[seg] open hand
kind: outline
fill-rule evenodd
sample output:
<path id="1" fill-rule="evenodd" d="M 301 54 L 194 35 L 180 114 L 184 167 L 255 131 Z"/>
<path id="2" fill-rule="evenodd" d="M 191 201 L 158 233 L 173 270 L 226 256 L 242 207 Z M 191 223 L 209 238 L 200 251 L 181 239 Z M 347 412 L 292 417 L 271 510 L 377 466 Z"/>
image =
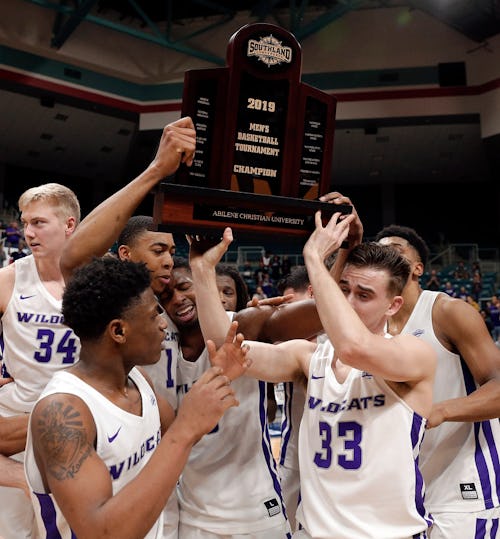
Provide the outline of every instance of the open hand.
<path id="1" fill-rule="evenodd" d="M 224 375 L 233 380 L 243 375 L 251 364 L 251 360 L 245 357 L 249 349 L 248 345 L 243 345 L 244 337 L 242 333 L 237 334 L 238 322 L 233 321 L 229 329 L 224 343 L 218 350 L 212 340 L 207 340 L 207 348 L 212 366 L 218 366 L 222 368 Z"/>
<path id="2" fill-rule="evenodd" d="M 338 212 L 334 214 L 325 226 L 323 226 L 321 216 L 321 211 L 317 211 L 315 215 L 315 228 L 305 245 L 303 250 L 304 258 L 320 257 L 323 262 L 328 255 L 337 251 L 340 247 L 348 235 L 350 223 L 356 218 L 353 214 L 348 215 L 343 219 L 339 221 L 340 213 Z"/>

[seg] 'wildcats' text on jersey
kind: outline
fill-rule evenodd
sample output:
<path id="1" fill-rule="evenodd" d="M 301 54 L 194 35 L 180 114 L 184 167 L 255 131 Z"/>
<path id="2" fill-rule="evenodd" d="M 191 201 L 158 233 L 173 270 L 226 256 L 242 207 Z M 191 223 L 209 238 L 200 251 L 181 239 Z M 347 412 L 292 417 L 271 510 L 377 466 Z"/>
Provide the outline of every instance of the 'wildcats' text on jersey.
<path id="1" fill-rule="evenodd" d="M 332 413 L 334 414 L 345 411 L 354 410 L 365 410 L 371 407 L 379 407 L 385 405 L 385 394 L 378 394 L 376 395 L 370 395 L 352 398 L 348 401 L 344 400 L 340 402 L 324 402 L 321 398 L 310 395 L 307 401 L 307 406 L 311 409 L 319 408 L 322 412 Z"/>

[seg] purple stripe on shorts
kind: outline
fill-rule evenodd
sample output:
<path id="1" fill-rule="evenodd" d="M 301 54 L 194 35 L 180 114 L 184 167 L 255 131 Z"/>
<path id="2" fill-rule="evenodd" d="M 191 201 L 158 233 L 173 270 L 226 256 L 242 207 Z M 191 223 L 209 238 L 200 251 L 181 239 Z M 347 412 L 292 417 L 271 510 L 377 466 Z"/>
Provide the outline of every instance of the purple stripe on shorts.
<path id="1" fill-rule="evenodd" d="M 38 499 L 40 505 L 41 515 L 44 525 L 46 532 L 47 532 L 46 537 L 49 539 L 62 539 L 56 524 L 56 511 L 52 498 L 47 494 L 36 493 L 34 493 Z"/>

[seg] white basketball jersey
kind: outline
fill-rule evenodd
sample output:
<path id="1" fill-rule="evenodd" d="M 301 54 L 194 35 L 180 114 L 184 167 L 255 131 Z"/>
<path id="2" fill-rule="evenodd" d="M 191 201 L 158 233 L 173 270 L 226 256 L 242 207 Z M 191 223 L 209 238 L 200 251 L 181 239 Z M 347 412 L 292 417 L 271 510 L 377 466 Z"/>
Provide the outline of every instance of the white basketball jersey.
<path id="1" fill-rule="evenodd" d="M 165 312 L 164 317 L 168 324 L 165 330 L 165 340 L 167 347 L 161 353 L 160 360 L 155 364 L 143 366 L 144 371 L 148 374 L 153 382 L 156 393 L 167 400 L 175 411 L 177 408 L 177 380 L 176 382 L 178 360 L 181 355 L 179 340 L 179 334 L 175 325 Z"/>
<path id="2" fill-rule="evenodd" d="M 79 357 L 80 343 L 73 331 L 64 324 L 61 312 L 61 301 L 55 299 L 47 290 L 39 278 L 34 258 L 30 255 L 15 261 L 15 283 L 11 298 L 2 317 L 3 335 L 3 368 L 15 381 L 0 388 L 0 415 L 12 415 L 30 412 L 41 392 L 54 373 L 75 363 Z"/>
<path id="3" fill-rule="evenodd" d="M 138 416 L 125 411 L 114 404 L 92 387 L 77 377 L 67 372 L 56 373 L 43 392 L 42 397 L 56 393 L 66 393 L 78 396 L 85 402 L 93 416 L 96 427 L 97 437 L 96 451 L 107 467 L 111 476 L 114 494 L 136 477 L 148 461 L 161 439 L 160 417 L 155 395 L 151 387 L 138 370 L 135 368 L 130 371 L 129 376 L 141 393 L 143 416 Z M 25 462 L 25 466 L 28 483 L 32 492 L 32 497 L 39 530 L 42 539 L 74 539 L 72 532 L 59 509 L 52 495 L 46 492 L 34 456 L 30 434 L 28 434 Z M 161 539 L 163 531 L 163 515 L 161 515 L 144 539 Z"/>
<path id="4" fill-rule="evenodd" d="M 327 341 L 318 346 L 311 359 L 305 408 L 299 432 L 299 457 L 301 476 L 301 502 L 297 511 L 297 520 L 314 539 L 399 539 L 425 532 L 432 521 L 423 506 L 424 486 L 418 467 L 418 452 L 425 428 L 425 420 L 411 409 L 384 381 L 358 369 L 351 369 L 344 383 L 338 382 L 332 369 L 333 346 Z"/>
<path id="5" fill-rule="evenodd" d="M 298 454 L 298 433 L 305 402 L 305 391 L 297 382 L 286 382 L 283 384 L 284 390 L 283 415 L 281 425 L 281 440 L 279 464 L 288 468 L 299 471 Z"/>
<path id="6" fill-rule="evenodd" d="M 148 374 L 152 381 L 157 395 L 163 397 L 176 411 L 177 407 L 177 364 L 181 353 L 180 349 L 178 329 L 165 312 L 164 317 L 168 324 L 165 330 L 165 341 L 167 346 L 161 353 L 160 359 L 156 364 L 142 366 L 143 370 Z M 164 524 L 163 539 L 177 539 L 178 533 L 179 510 L 176 491 L 174 490 L 167 503 L 164 513 Z"/>
<path id="7" fill-rule="evenodd" d="M 300 424 L 304 409 L 305 401 L 305 388 L 296 382 L 283 382 L 284 391 L 283 416 L 281 426 L 281 443 L 279 465 L 299 471 L 298 450 L 298 436 Z M 316 337 L 317 344 L 324 342 L 327 338 L 326 334 L 322 333 Z"/>
<path id="8" fill-rule="evenodd" d="M 420 466 L 427 485 L 426 505 L 431 512 L 474 512 L 499 506 L 500 494 L 500 427 L 498 419 L 476 423 L 464 422 L 445 422 L 435 428 L 428 430 L 422 445 L 420 460 Z M 434 401 L 438 402 L 449 399 L 464 397 L 478 388 L 466 364 L 459 355 L 448 351 L 439 341 L 434 332 L 432 321 L 432 309 L 439 292 L 423 291 L 420 296 L 405 327 L 401 332 L 412 334 L 430 343 L 438 354 L 438 361 L 434 386 Z"/>
<path id="9" fill-rule="evenodd" d="M 267 400 L 266 383 L 244 376 L 232 382 L 232 386 L 240 403 L 238 407 L 229 408 L 212 432 L 204 436 L 193 448 L 179 481 L 178 493 L 180 506 L 180 521 L 213 533 L 228 535 L 249 533 L 265 530 L 285 522 L 282 505 L 281 493 L 267 425 Z M 206 348 L 196 362 L 189 362 L 181 358 L 179 362 L 180 377 L 179 400 L 210 365 Z M 231 318 L 234 313 L 227 313 Z"/>

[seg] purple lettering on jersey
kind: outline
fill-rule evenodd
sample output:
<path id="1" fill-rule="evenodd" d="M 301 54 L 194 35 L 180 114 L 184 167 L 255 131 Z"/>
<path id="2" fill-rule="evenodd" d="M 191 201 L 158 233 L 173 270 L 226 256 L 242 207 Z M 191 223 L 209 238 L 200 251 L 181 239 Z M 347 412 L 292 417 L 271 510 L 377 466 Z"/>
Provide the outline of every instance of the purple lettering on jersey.
<path id="1" fill-rule="evenodd" d="M 25 323 L 40 323 L 48 325 L 54 325 L 63 324 L 64 320 L 62 315 L 50 315 L 37 313 L 21 312 L 17 312 L 18 322 Z"/>
<path id="2" fill-rule="evenodd" d="M 147 453 L 154 451 L 161 439 L 161 432 L 158 430 L 156 437 L 154 436 L 149 437 L 146 441 L 141 444 L 140 448 L 131 455 L 125 460 L 117 464 L 114 464 L 109 467 L 109 472 L 111 476 L 112 480 L 118 480 L 124 470 L 129 470 L 141 462 L 141 461 Z"/>
<path id="3" fill-rule="evenodd" d="M 320 405 L 323 399 L 315 398 L 312 396 L 311 397 L 310 395 L 308 404 L 310 409 L 314 409 Z"/>
<path id="4" fill-rule="evenodd" d="M 308 402 L 308 407 L 311 409 L 315 409 L 319 407 L 320 411 L 334 414 L 345 411 L 353 410 L 360 410 L 367 409 L 370 405 L 374 407 L 379 407 L 385 405 L 385 394 L 380 394 L 379 395 L 358 397 L 351 399 L 348 403 L 345 399 L 341 403 L 332 401 L 323 405 L 323 400 L 310 395 Z"/>

